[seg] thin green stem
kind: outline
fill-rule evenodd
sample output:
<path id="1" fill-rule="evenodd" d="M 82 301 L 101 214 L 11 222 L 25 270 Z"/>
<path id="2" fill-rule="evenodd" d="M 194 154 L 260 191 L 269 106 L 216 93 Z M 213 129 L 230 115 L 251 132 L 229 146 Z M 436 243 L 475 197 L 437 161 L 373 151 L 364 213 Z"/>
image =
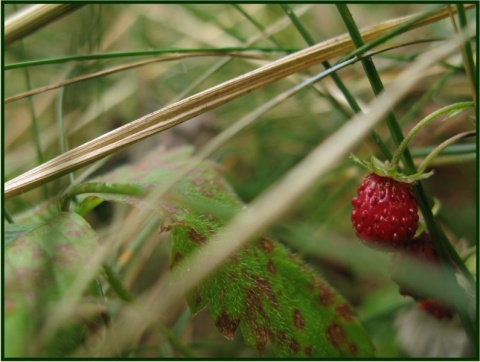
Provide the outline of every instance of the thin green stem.
<path id="1" fill-rule="evenodd" d="M 8 211 L 5 207 L 4 205 L 3 210 L 4 217 L 10 224 L 14 224 L 15 223 L 13 219 Z"/>
<path id="2" fill-rule="evenodd" d="M 380 44 L 381 44 L 392 38 L 409 30 L 413 25 L 422 20 L 432 15 L 438 11 L 444 5 L 436 7 L 417 16 L 380 36 L 369 42 L 358 47 L 353 51 L 349 53 L 341 59 L 347 59 L 353 56 L 364 53 Z"/>
<path id="3" fill-rule="evenodd" d="M 333 97 L 329 94 L 324 94 L 319 91 L 316 87 L 312 88 L 331 102 L 335 109 L 337 109 L 348 118 L 352 115 L 346 109 L 338 102 L 336 98 Z M 259 31 L 264 32 L 264 27 L 259 23 L 251 16 L 237 4 L 232 4 L 238 11 L 242 13 L 242 15 L 246 17 Z M 277 46 L 277 47 L 282 48 L 281 43 L 270 34 L 269 40 Z M 297 19 L 296 15 L 290 10 L 290 15 Z M 336 77 L 335 73 L 332 77 Z M 290 9 L 288 5 L 287 4 L 287 8 Z M 313 45 L 313 39 L 312 42 Z"/>
<path id="4" fill-rule="evenodd" d="M 198 6 L 189 2 L 182 6 L 189 11 L 197 18 L 201 20 L 211 24 L 222 30 L 227 34 L 238 40 L 241 43 L 245 43 L 246 41 L 243 34 L 238 30 L 238 26 L 231 25 L 231 23 L 228 23 L 229 26 L 225 25 L 220 19 L 217 12 L 212 13 L 212 11 L 202 6 Z"/>
<path id="5" fill-rule="evenodd" d="M 38 164 L 42 164 L 44 161 L 44 159 L 39 136 L 39 129 L 35 110 L 32 99 L 30 97 L 28 101 L 28 106 L 31 116 L 32 120 L 31 125 L 31 130 L 37 156 L 37 160 Z M 24 74 L 28 90 L 32 89 L 30 77 L 28 70 L 24 70 Z"/>
<path id="6" fill-rule="evenodd" d="M 146 56 L 150 56 L 164 54 L 168 54 L 216 52 L 220 53 L 243 52 L 250 52 L 255 51 L 269 53 L 281 52 L 292 53 L 301 49 L 278 47 L 233 47 L 211 48 L 205 48 L 158 49 L 141 51 L 123 52 L 97 53 L 82 55 L 67 56 L 63 57 L 36 60 L 4 65 L 4 70 L 6 71 L 14 69 L 46 65 L 51 65 L 76 61 L 81 61 L 110 59 L 131 57 Z"/>
<path id="7" fill-rule="evenodd" d="M 179 339 L 171 330 L 161 323 L 156 323 L 155 325 L 168 341 L 174 349 L 181 353 L 186 357 L 192 359 L 198 358 L 198 357 L 194 351 L 190 348 L 183 344 Z"/>
<path id="8" fill-rule="evenodd" d="M 446 140 L 436 147 L 422 162 L 419 166 L 418 168 L 418 172 L 421 173 L 425 171 L 425 170 L 434 159 L 446 148 L 460 139 L 472 136 L 476 134 L 476 131 L 466 131 L 468 132 L 463 132 L 456 135 Z"/>
<path id="9" fill-rule="evenodd" d="M 264 27 L 245 11 L 239 4 L 234 4 L 233 2 L 232 6 L 238 11 L 254 26 L 261 32 L 265 31 Z M 268 39 L 280 49 L 284 49 L 284 48 L 280 42 L 272 35 L 270 35 Z"/>
<path id="10" fill-rule="evenodd" d="M 465 67 L 473 93 L 472 97 L 475 103 L 476 102 L 478 91 L 478 85 L 476 75 L 476 71 L 474 63 L 474 59 L 470 41 L 468 39 L 463 45 L 463 49 L 462 55 L 466 64 L 465 63 Z M 461 29 L 464 30 L 468 28 L 467 20 L 463 4 L 456 4 L 457 12 Z"/>
<path id="11" fill-rule="evenodd" d="M 145 225 L 141 228 L 139 233 L 135 237 L 128 245 L 127 249 L 125 252 L 130 257 L 125 259 L 119 258 L 116 264 L 115 269 L 116 272 L 125 271 L 129 268 L 136 264 L 137 259 L 140 251 L 154 231 L 156 229 L 158 229 L 158 218 L 152 216 L 146 221 Z"/>
<path id="12" fill-rule="evenodd" d="M 108 282 L 110 286 L 120 298 L 124 301 L 129 303 L 134 302 L 134 298 L 123 284 L 111 267 L 107 264 L 103 264 L 103 269 Z"/>
<path id="13" fill-rule="evenodd" d="M 469 108 L 474 106 L 473 102 L 462 102 L 446 106 L 432 113 L 423 119 L 414 126 L 400 144 L 395 152 L 390 166 L 393 168 L 397 167 L 401 156 L 404 152 L 413 138 L 420 130 L 437 117 L 444 114 Z"/>
<path id="14" fill-rule="evenodd" d="M 441 150 L 439 156 L 466 156 L 470 157 L 471 155 L 475 156 L 477 148 L 476 143 L 463 143 L 449 146 L 445 149 Z M 429 146 L 411 150 L 414 157 L 421 157 L 423 158 L 428 156 L 436 147 L 432 146 Z"/>
<path id="15" fill-rule="evenodd" d="M 88 193 L 105 193 L 110 194 L 110 193 L 126 195 L 137 196 L 142 196 L 146 194 L 145 189 L 141 187 L 128 184 L 118 183 L 100 183 L 92 182 L 90 183 L 77 185 L 73 187 L 64 195 L 61 200 L 61 210 L 68 210 L 68 204 L 70 199 L 77 195 Z"/>
<path id="16" fill-rule="evenodd" d="M 69 147 L 68 144 L 68 138 L 65 129 L 64 125 L 63 108 L 63 103 L 65 90 L 65 86 L 59 89 L 59 92 L 56 99 L 55 109 L 56 111 L 57 128 L 59 140 L 59 144 L 61 153 L 67 152 Z M 67 174 L 70 181 L 70 184 L 74 184 L 74 172 Z"/>
<path id="17" fill-rule="evenodd" d="M 301 22 L 295 14 L 287 4 L 279 4 L 282 8 L 305 41 L 309 46 L 313 46 L 315 42 L 313 38 L 305 28 Z M 357 102 L 355 98 L 348 89 L 338 74 L 334 73 L 330 76 L 344 96 L 350 106 L 355 113 L 361 113 L 361 109 Z M 383 141 L 375 130 L 372 130 L 370 133 L 374 141 L 386 157 L 389 158 L 391 157 L 391 153 Z M 321 64 L 327 69 L 331 68 L 330 62 L 326 61 Z"/>
<path id="18" fill-rule="evenodd" d="M 436 158 L 432 163 L 434 166 L 451 165 L 460 165 L 458 164 L 474 161 L 478 160 L 477 159 L 476 151 L 471 153 L 461 155 L 441 156 Z"/>
<path id="19" fill-rule="evenodd" d="M 360 32 L 346 4 L 336 4 L 337 7 L 355 46 L 359 48 L 365 45 Z M 383 84 L 371 58 L 366 58 L 362 60 L 362 65 L 368 78 L 375 95 L 379 95 L 384 89 Z M 396 145 L 399 145 L 403 139 L 403 135 L 400 127 L 393 113 L 389 112 L 386 116 L 386 121 L 393 139 Z"/>
<path id="20" fill-rule="evenodd" d="M 59 145 L 61 153 L 67 152 L 68 148 L 68 144 L 64 125 L 63 114 L 63 104 L 64 92 L 64 88 L 61 88 L 56 99 L 56 108 L 57 128 L 59 140 Z"/>
<path id="21" fill-rule="evenodd" d="M 288 4 L 279 4 L 282 9 L 292 22 L 292 23 L 305 41 L 309 46 L 311 46 L 315 44 L 315 42 L 313 38 L 305 28 L 293 11 Z"/>

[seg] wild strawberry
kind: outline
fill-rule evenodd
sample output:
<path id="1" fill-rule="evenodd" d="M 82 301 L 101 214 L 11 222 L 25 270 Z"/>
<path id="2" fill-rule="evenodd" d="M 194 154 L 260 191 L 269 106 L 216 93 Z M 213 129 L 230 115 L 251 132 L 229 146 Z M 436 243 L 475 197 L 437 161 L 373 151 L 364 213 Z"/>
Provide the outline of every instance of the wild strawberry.
<path id="1" fill-rule="evenodd" d="M 404 285 L 403 280 L 408 279 L 411 268 L 412 260 L 416 260 L 420 263 L 440 268 L 440 261 L 428 230 L 427 230 L 418 237 L 410 241 L 403 243 L 401 249 L 392 257 L 392 272 L 391 270 L 392 280 L 395 281 L 399 286 L 399 294 L 406 296 L 410 296 L 417 301 L 428 298 L 428 296 L 421 293 L 413 291 L 409 287 Z"/>
<path id="2" fill-rule="evenodd" d="M 358 189 L 358 195 L 352 199 L 353 210 L 351 215 L 351 219 L 356 232 L 357 237 L 367 242 L 367 244 L 378 247 L 396 247 L 400 244 L 413 239 L 416 230 L 418 226 L 418 209 L 415 195 L 408 183 L 397 181 L 392 178 L 371 173 L 366 177 L 361 185 Z"/>
<path id="3" fill-rule="evenodd" d="M 440 261 L 430 234 L 428 229 L 418 237 L 408 242 L 402 244 L 401 250 L 394 254 L 392 269 L 392 278 L 399 286 L 399 293 L 404 296 L 409 296 L 418 302 L 418 308 L 429 313 L 439 319 L 452 317 L 454 311 L 447 304 L 437 299 L 431 297 L 427 294 L 419 290 L 415 291 L 402 283 L 412 274 L 410 273 L 412 260 L 416 259 L 417 261 L 422 263 L 431 267 L 437 268 L 439 274 L 441 273 L 440 266 Z"/>

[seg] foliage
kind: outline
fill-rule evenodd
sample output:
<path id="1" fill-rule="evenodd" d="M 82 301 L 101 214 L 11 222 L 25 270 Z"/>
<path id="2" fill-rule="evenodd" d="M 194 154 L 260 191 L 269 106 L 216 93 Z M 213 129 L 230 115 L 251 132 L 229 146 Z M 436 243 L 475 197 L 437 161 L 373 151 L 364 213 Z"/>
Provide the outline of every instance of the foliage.
<path id="1" fill-rule="evenodd" d="M 458 4 L 454 6 L 427 4 L 79 4 L 44 4 L 26 18 L 5 23 L 4 110 L 5 192 L 3 242 L 5 261 L 5 357 L 222 357 L 370 357 L 374 350 L 378 357 L 438 357 L 475 355 L 476 239 L 476 113 L 462 108 L 476 107 L 478 91 L 474 37 L 465 37 L 463 44 L 451 44 L 458 33 L 475 34 L 475 4 Z M 366 171 L 347 158 L 348 153 L 392 163 L 404 175 L 433 170 L 433 175 L 414 184 L 420 211 L 419 235 L 428 228 L 439 253 L 442 275 L 417 272 L 410 260 L 405 283 L 451 299 L 455 315 L 439 324 L 400 294 L 390 276 L 388 255 L 372 252 L 356 241 L 350 220 L 352 198 Z M 220 241 L 229 246 L 252 230 L 262 230 L 221 262 L 210 253 L 204 257 L 208 278 L 177 295 L 162 295 L 162 285 L 183 285 L 182 273 L 194 258 Z M 374 119 L 376 96 L 387 101 L 389 96 L 400 97 L 370 130 L 370 137 L 351 132 L 359 147 L 347 146 L 346 137 L 330 142 L 344 126 L 354 124 L 354 115 Z M 281 213 L 275 205 L 260 212 L 255 207 L 281 185 L 320 147 L 330 150 L 297 177 L 293 189 L 268 200 L 285 202 Z M 246 227 L 230 240 L 221 234 L 251 209 L 262 228 Z M 414 76 L 416 84 L 403 94 L 398 88 L 416 66 L 430 62 L 427 70 Z M 4 4 L 6 18 L 31 4 Z M 326 163 L 331 166 L 307 188 L 304 182 Z M 17 180 L 28 186 L 10 194 L 10 182 Z M 448 122 L 429 121 L 446 110 Z M 438 57 L 446 42 L 456 51 Z M 405 339 L 420 325 L 426 333 Z M 21 32 L 12 37 L 11 25 Z"/>
<path id="2" fill-rule="evenodd" d="M 97 245 L 97 236 L 86 221 L 75 213 L 62 213 L 55 218 L 42 224 L 7 225 L 6 229 L 5 268 L 5 285 L 7 293 L 5 301 L 5 331 L 9 338 L 9 342 L 6 346 L 5 355 L 9 357 L 42 356 L 61 357 L 74 350 L 83 341 L 87 328 L 92 328 L 101 316 L 102 309 L 95 284 L 83 295 L 81 304 L 77 309 L 78 317 L 56 333 L 55 337 L 46 343 L 46 350 L 36 350 L 31 340 L 42 333 L 46 322 L 34 316 L 41 316 L 46 312 L 55 311 L 55 305 L 58 301 L 69 297 L 70 288 L 77 274 L 89 265 L 89 258 Z"/>
<path id="3" fill-rule="evenodd" d="M 220 270 L 215 271 L 207 280 L 189 294 L 188 301 L 194 315 L 208 305 L 217 328 L 228 339 L 232 340 L 239 326 L 246 341 L 262 355 L 265 351 L 268 339 L 272 342 L 275 355 L 282 357 L 303 356 L 311 357 L 332 356 L 372 356 L 373 348 L 365 333 L 356 320 L 353 310 L 345 300 L 307 266 L 282 246 L 268 237 L 261 237 L 231 257 Z M 221 232 L 222 226 L 233 212 L 241 209 L 243 205 L 229 187 L 214 170 L 214 165 L 207 163 L 196 169 L 194 174 L 183 179 L 173 190 L 176 196 L 172 201 L 162 204 L 160 213 L 163 219 L 169 220 L 169 225 L 163 224 L 163 228 L 172 229 L 171 263 L 173 268 L 179 263 L 188 261 L 189 254 L 206 243 L 211 236 Z M 102 181 L 118 183 L 122 181 L 128 184 L 146 188 L 168 182 L 168 173 L 173 172 L 185 163 L 185 149 L 164 156 L 158 148 L 139 163 L 124 167 L 101 177 Z M 97 197 L 113 201 L 122 201 L 140 205 L 141 201 L 116 194 L 102 194 L 102 188 L 99 184 Z"/>

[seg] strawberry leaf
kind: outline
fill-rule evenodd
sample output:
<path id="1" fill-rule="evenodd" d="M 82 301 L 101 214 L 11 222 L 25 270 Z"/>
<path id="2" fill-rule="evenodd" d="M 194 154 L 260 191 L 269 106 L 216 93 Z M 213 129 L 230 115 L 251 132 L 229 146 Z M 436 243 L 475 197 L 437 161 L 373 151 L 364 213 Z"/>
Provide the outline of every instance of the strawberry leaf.
<path id="1" fill-rule="evenodd" d="M 373 347 L 368 337 L 356 318 L 350 305 L 309 267 L 284 247 L 268 236 L 261 236 L 230 257 L 224 264 L 187 295 L 188 304 L 194 314 L 209 306 L 213 321 L 222 335 L 232 341 L 239 328 L 245 341 L 261 355 L 265 353 L 269 344 L 277 357 L 365 357 L 373 355 Z M 210 238 L 218 233 L 234 213 L 239 211 L 244 206 L 229 186 L 218 173 L 214 164 L 205 162 L 176 184 L 174 191 L 175 197 L 164 198 L 159 208 L 159 215 L 168 220 L 172 231 L 171 264 L 173 270 L 182 263 L 188 262 L 187 258 L 192 252 L 208 243 Z M 118 183 L 123 182 L 146 190 L 163 183 L 189 160 L 191 150 L 183 150 L 165 154 L 158 151 L 148 156 L 140 163 L 122 168 L 94 180 L 97 185 L 101 182 Z M 95 197 L 107 200 L 124 202 L 141 207 L 144 201 L 138 196 L 130 196 L 111 193 L 101 193 L 101 186 Z"/>
<path id="2" fill-rule="evenodd" d="M 4 354 L 9 357 L 21 357 L 27 351 L 32 351 L 32 346 L 42 328 L 42 318 L 32 318 L 32 314 L 41 315 L 48 312 L 58 300 L 68 298 L 67 291 L 78 274 L 83 272 L 93 251 L 97 247 L 95 234 L 86 221 L 75 213 L 63 213 L 47 222 L 40 224 L 5 224 L 5 233 L 8 237 L 8 243 L 5 247 L 5 268 L 4 272 L 5 290 L 5 335 L 9 337 Z M 80 346 L 84 336 L 85 320 L 95 316 L 83 314 L 79 319 L 65 325 L 42 348 L 46 355 L 60 357 Z M 90 298 L 96 294 L 93 289 L 85 292 L 82 305 L 98 314 L 103 308 L 99 305 L 95 305 Z"/>
<path id="3" fill-rule="evenodd" d="M 219 331 L 231 341 L 239 327 L 245 340 L 262 356 L 266 350 L 267 342 L 271 343 L 274 354 L 278 357 L 330 357 L 349 356 L 353 357 L 372 356 L 373 350 L 370 341 L 354 316 L 352 309 L 339 294 L 299 259 L 277 242 L 268 237 L 261 237 L 247 245 L 225 262 L 223 266 L 188 295 L 187 299 L 192 312 L 197 313 L 209 304 L 212 318 Z M 171 263 L 174 269 L 189 254 L 207 243 L 209 238 L 219 232 L 223 224 L 218 218 L 202 209 L 197 203 L 197 208 L 187 207 L 180 207 L 176 217 L 177 223 L 173 226 L 172 235 Z M 240 210 L 242 203 L 233 195 L 229 198 L 225 198 L 226 189 L 220 187 L 219 176 L 207 168 L 201 173 L 202 183 L 198 183 L 198 178 L 190 181 L 188 188 L 188 198 L 182 206 L 194 204 L 190 200 L 202 199 L 208 193 L 210 202 L 223 208 L 230 207 Z"/>

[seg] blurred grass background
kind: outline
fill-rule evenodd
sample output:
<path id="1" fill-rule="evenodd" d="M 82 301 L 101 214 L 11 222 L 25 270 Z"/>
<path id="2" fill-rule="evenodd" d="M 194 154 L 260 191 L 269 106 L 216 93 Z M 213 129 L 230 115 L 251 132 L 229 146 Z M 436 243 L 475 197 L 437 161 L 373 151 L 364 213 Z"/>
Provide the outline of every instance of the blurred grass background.
<path id="1" fill-rule="evenodd" d="M 112 52 L 127 52 L 123 57 L 58 63 L 4 71 L 4 98 L 40 87 L 112 67 L 155 57 L 128 55 L 133 51 L 189 48 L 194 49 L 238 47 L 249 48 L 258 59 L 222 56 L 196 57 L 151 64 L 78 83 L 4 105 L 4 179 L 9 180 L 59 154 L 164 106 L 249 71 L 307 45 L 278 4 L 89 4 L 4 49 L 5 64 L 68 56 Z M 365 173 L 347 159 L 328 175 L 327 180 L 269 232 L 312 265 L 357 308 L 382 357 L 404 357 L 406 353 L 397 337 L 394 320 L 399 309 L 408 308 L 410 301 L 398 295 L 396 287 L 386 275 L 376 277 L 341 261 L 324 258 L 314 245 L 320 240 L 355 240 L 350 221 L 351 200 Z M 353 112 L 331 79 L 325 79 L 317 89 L 309 87 L 270 111 L 216 152 L 213 157 L 239 196 L 247 203 L 257 197 L 348 119 Z M 435 176 L 423 182 L 429 197 L 438 199 L 442 205 L 439 217 L 446 232 L 461 254 L 476 243 L 476 141 L 468 139 L 461 142 L 465 148 L 454 147 L 434 165 Z M 300 78 L 324 70 L 316 65 L 304 74 L 291 76 L 123 150 L 108 159 L 97 172 L 140 159 L 151 149 L 162 143 L 167 149 L 188 144 L 201 148 L 216 134 L 283 91 L 298 83 Z M 418 85 L 394 110 L 406 134 L 418 121 L 435 110 L 455 102 L 471 100 L 472 96 L 460 53 L 431 68 Z M 192 319 L 183 304 L 175 315 L 166 319 L 172 333 L 199 356 L 232 357 L 256 357 L 244 345 L 239 335 L 233 343 L 225 341 L 215 329 L 206 311 Z M 123 282 L 135 294 L 147 289 L 168 266 L 168 241 L 158 243 L 159 237 L 153 226 L 135 265 L 122 274 Z M 292 4 L 292 8 L 316 43 L 347 32 L 334 4 Z M 458 133 L 475 128 L 475 113 L 462 114 L 447 122 L 435 121 L 414 138 L 410 149 L 418 162 L 427 155 L 427 149 Z M 359 27 L 368 26 L 393 18 L 430 9 L 428 4 L 357 4 L 348 6 Z M 69 177 L 63 177 L 4 203 L 13 220 L 23 221 L 21 216 L 59 195 L 69 184 Z M 388 84 L 420 53 L 437 45 L 434 41 L 403 47 L 375 56 L 374 61 L 384 83 Z M 337 73 L 360 105 L 365 105 L 375 97 L 359 62 Z M 390 41 L 390 45 L 453 36 L 452 20 L 445 19 L 434 24 L 410 31 Z M 129 356 L 183 356 L 162 334 L 151 332 Z M 126 212 L 125 206 L 107 204 L 88 217 L 100 236 L 108 233 Z M 369 138 L 355 154 L 366 158 L 379 150 Z M 376 129 L 392 152 L 395 148 L 386 126 L 382 124 Z M 24 4 L 4 4 L 5 17 L 30 5 Z M 475 11 L 467 11 L 469 22 L 475 23 Z M 258 51 L 257 48 L 272 48 L 276 51 Z M 73 177 L 78 177 L 85 170 L 78 170 Z"/>

